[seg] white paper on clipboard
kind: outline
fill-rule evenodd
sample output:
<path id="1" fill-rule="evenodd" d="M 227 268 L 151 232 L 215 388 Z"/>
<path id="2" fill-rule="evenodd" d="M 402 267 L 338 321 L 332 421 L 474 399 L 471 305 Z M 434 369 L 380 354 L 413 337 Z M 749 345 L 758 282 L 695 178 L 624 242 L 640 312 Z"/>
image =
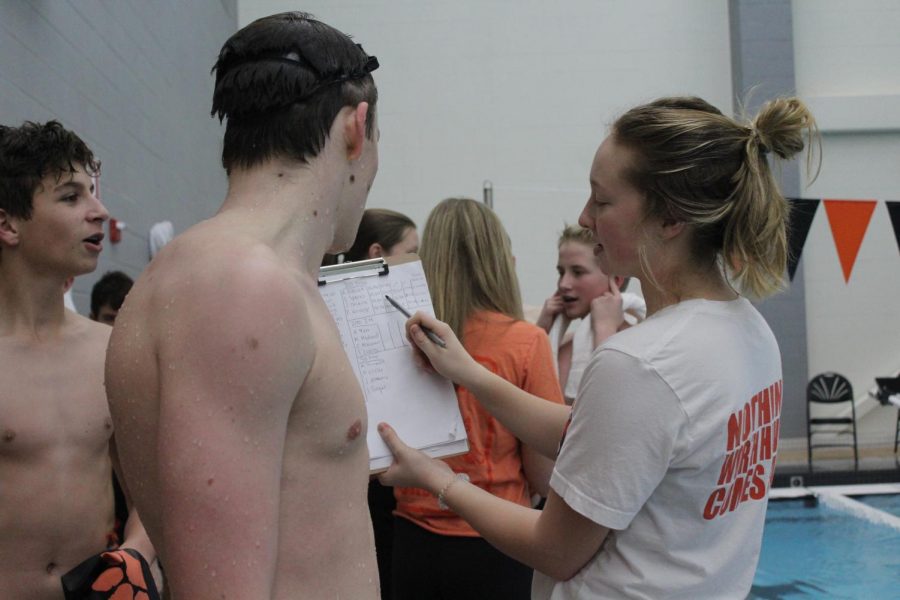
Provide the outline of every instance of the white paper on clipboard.
<path id="1" fill-rule="evenodd" d="M 376 429 L 379 422 L 388 422 L 405 443 L 438 458 L 462 454 L 468 451 L 467 435 L 459 409 L 456 394 L 450 381 L 437 374 L 425 372 L 416 365 L 405 332 L 406 318 L 384 298 L 388 294 L 411 313 L 421 311 L 435 315 L 421 262 L 414 253 L 396 257 L 330 266 L 320 270 L 319 290 L 334 319 L 341 336 L 341 341 L 365 396 L 368 418 L 367 438 L 371 473 L 389 468 L 393 458 Z"/>

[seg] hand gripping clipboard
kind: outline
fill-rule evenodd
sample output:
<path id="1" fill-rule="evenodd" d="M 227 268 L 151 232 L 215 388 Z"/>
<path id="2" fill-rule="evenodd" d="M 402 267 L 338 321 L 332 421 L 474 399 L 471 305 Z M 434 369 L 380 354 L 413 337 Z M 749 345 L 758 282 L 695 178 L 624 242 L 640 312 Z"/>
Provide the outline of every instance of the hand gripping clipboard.
<path id="1" fill-rule="evenodd" d="M 379 472 L 389 468 L 392 456 L 377 431 L 377 423 L 388 422 L 407 444 L 437 458 L 459 455 L 468 452 L 467 436 L 452 383 L 439 375 L 423 371 L 414 363 L 411 346 L 405 335 L 406 318 L 384 298 L 388 294 L 412 313 L 418 310 L 435 315 L 421 262 L 415 253 L 385 259 L 380 258 L 321 267 L 319 274 L 319 290 L 338 328 L 343 346 L 365 397 L 368 415 L 367 437 L 371 472 Z"/>

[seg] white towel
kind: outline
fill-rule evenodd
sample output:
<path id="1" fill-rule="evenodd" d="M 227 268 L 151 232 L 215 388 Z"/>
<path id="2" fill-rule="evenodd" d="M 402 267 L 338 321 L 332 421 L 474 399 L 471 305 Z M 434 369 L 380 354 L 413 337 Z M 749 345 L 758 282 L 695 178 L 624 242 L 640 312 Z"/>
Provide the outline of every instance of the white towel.
<path id="1" fill-rule="evenodd" d="M 555 319 L 549 333 L 554 364 L 558 371 L 558 354 L 559 348 L 571 340 L 572 346 L 572 352 L 569 372 L 565 388 L 563 392 L 569 402 L 576 397 L 579 385 L 593 349 L 593 335 L 590 316 L 583 319 L 569 320 L 564 314 L 560 314 Z"/>
<path id="2" fill-rule="evenodd" d="M 572 341 L 572 351 L 571 364 L 564 392 L 564 396 L 571 401 L 576 397 L 581 380 L 594 349 L 592 321 L 589 315 L 582 319 L 569 320 L 563 313 L 555 318 L 549 333 L 554 362 L 558 371 L 558 349 L 570 340 Z M 638 323 L 646 317 L 646 305 L 642 297 L 632 293 L 622 292 L 623 310 L 625 314 L 625 321 L 631 325 Z"/>
<path id="3" fill-rule="evenodd" d="M 153 259 L 162 248 L 174 238 L 174 225 L 169 221 L 155 223 L 151 228 L 149 234 L 149 240 L 150 258 Z"/>
<path id="4" fill-rule="evenodd" d="M 71 288 L 64 293 L 64 306 L 65 308 L 77 313 L 78 312 L 74 302 L 71 290 Z"/>
<path id="5" fill-rule="evenodd" d="M 639 295 L 627 292 L 622 292 L 623 308 L 625 320 L 629 325 L 634 325 L 646 318 L 646 304 L 643 298 Z"/>

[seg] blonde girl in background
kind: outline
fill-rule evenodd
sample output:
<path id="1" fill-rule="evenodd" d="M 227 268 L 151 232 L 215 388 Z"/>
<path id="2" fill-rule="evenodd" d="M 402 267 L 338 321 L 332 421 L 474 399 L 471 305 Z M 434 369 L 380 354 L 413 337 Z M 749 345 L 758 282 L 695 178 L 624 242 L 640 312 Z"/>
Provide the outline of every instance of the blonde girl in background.
<path id="1" fill-rule="evenodd" d="M 420 253 L 436 313 L 454 333 L 454 339 L 481 367 L 519 389 L 525 390 L 549 406 L 563 406 L 548 339 L 543 330 L 522 320 L 522 305 L 509 238 L 496 214 L 484 204 L 470 199 L 450 198 L 435 206 L 425 225 Z M 397 487 L 392 587 L 395 600 L 420 600 L 426 598 L 462 600 L 481 598 L 500 600 L 527 599 L 530 594 L 532 569 L 496 550 L 455 512 L 440 505 L 433 495 L 416 487 Z M 468 435 L 469 453 L 443 461 L 444 468 L 465 474 L 472 485 L 517 507 L 530 508 L 532 493 L 546 494 L 552 461 L 524 445 L 477 402 L 469 389 L 456 387 L 459 404 Z"/>
<path id="2" fill-rule="evenodd" d="M 577 225 L 564 227 L 558 241 L 557 290 L 544 304 L 536 323 L 548 332 L 566 402 L 570 405 L 576 396 L 580 382 L 593 350 L 611 335 L 644 319 L 646 315 L 646 306 L 642 297 L 625 291 L 628 281 L 620 276 L 610 276 L 603 272 L 593 251 L 594 243 L 591 231 Z"/>

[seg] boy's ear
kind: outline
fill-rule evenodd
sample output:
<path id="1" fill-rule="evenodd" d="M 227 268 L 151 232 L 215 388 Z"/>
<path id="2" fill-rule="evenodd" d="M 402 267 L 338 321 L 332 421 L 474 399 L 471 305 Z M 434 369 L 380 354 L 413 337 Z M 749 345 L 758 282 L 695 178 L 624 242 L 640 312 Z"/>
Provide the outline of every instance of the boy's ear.
<path id="1" fill-rule="evenodd" d="M 619 276 L 617 275 L 612 277 L 615 283 L 618 288 L 621 288 L 625 280 L 624 276 Z"/>
<path id="2" fill-rule="evenodd" d="M 17 220 L 11 217 L 5 209 L 0 209 L 0 243 L 9 246 L 16 246 L 19 242 L 19 236 Z"/>
<path id="3" fill-rule="evenodd" d="M 366 136 L 367 117 L 369 104 L 366 102 L 360 102 L 350 113 L 346 115 L 344 125 L 344 134 L 347 146 L 347 152 L 348 160 L 356 160 L 362 153 Z"/>
<path id="4" fill-rule="evenodd" d="M 377 242 L 370 245 L 368 251 L 368 258 L 378 258 L 384 256 L 384 248 Z"/>

